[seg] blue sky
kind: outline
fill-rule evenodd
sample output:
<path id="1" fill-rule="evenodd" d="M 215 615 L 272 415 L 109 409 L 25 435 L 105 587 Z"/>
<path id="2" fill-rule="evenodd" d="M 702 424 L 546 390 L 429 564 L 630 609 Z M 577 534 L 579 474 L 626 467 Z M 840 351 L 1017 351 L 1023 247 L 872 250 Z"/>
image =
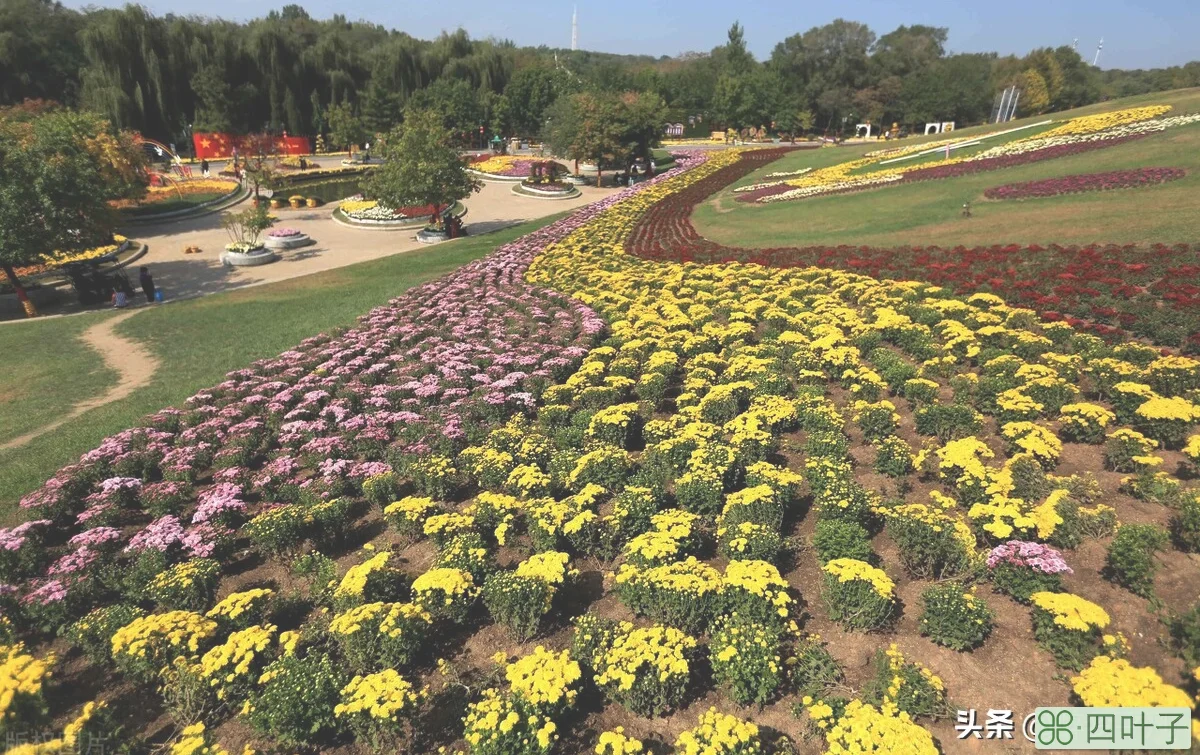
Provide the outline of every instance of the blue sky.
<path id="1" fill-rule="evenodd" d="M 689 50 L 707 51 L 724 40 L 727 28 L 736 19 L 743 24 L 750 49 L 761 61 L 779 39 L 840 17 L 867 23 L 879 35 L 900 25 L 917 23 L 950 27 L 949 48 L 955 52 L 995 51 L 1022 54 L 1035 47 L 1078 43 L 1081 54 L 1090 61 L 1102 36 L 1101 67 L 1147 68 L 1181 64 L 1200 57 L 1200 0 L 922 0 L 913 3 L 894 0 L 856 0 L 824 3 L 772 0 L 732 3 L 709 0 L 579 0 L 579 47 L 609 52 L 672 55 Z M 473 37 L 497 36 L 525 45 L 569 46 L 572 0 L 521 0 L 512 3 L 493 0 L 452 0 L 448 2 L 308 0 L 300 2 L 314 17 L 325 18 L 339 12 L 353 19 L 362 18 L 424 38 L 462 25 Z M 264 13 L 270 6 L 227 0 L 141 0 L 153 13 L 202 14 L 241 20 Z M 122 5 L 126 0 L 107 0 L 101 5 Z"/>

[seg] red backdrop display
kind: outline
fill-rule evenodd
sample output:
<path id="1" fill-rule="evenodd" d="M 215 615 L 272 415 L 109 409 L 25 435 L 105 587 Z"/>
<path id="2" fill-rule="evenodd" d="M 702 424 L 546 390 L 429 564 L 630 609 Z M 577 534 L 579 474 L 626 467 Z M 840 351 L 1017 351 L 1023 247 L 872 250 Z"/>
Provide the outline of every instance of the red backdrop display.
<path id="1" fill-rule="evenodd" d="M 242 157 L 251 153 L 248 146 L 255 137 L 247 136 L 237 136 L 225 133 L 215 132 L 211 133 L 193 133 L 193 142 L 197 159 L 210 159 L 231 157 L 235 148 Z M 307 137 L 283 136 L 275 137 L 274 152 L 280 155 L 305 155 L 312 154 L 310 142 Z"/>

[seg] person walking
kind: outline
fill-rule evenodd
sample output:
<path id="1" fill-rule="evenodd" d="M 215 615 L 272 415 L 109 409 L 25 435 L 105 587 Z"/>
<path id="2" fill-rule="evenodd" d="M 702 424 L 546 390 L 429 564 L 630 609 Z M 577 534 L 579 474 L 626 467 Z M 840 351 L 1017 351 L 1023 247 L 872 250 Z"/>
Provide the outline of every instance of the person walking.
<path id="1" fill-rule="evenodd" d="M 140 284 L 146 298 L 147 303 L 153 303 L 155 299 L 155 285 L 147 266 L 140 266 L 139 278 Z"/>
<path id="2" fill-rule="evenodd" d="M 204 178 L 208 178 L 210 168 L 208 160 L 206 158 L 201 160 L 201 171 Z"/>

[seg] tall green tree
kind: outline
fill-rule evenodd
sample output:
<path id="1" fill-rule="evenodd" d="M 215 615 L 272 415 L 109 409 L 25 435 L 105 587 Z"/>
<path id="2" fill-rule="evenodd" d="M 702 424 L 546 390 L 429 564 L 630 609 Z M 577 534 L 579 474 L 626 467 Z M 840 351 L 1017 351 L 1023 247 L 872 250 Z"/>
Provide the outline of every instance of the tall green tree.
<path id="1" fill-rule="evenodd" d="M 329 126 L 329 139 L 332 146 L 338 149 L 349 149 L 354 145 L 363 145 L 368 134 L 361 117 L 355 113 L 353 108 L 349 102 L 341 102 L 327 107 L 325 111 L 325 119 Z"/>
<path id="2" fill-rule="evenodd" d="M 0 108 L 0 267 L 30 316 L 37 314 L 13 268 L 39 261 L 44 253 L 79 251 L 111 240 L 116 219 L 108 200 L 139 197 L 146 188 L 141 178 L 144 159 L 131 134 L 114 130 L 106 121 L 92 114 L 53 108 Z"/>
<path id="3" fill-rule="evenodd" d="M 397 208 L 416 205 L 433 205 L 439 217 L 442 209 L 481 189 L 481 183 L 469 174 L 456 146 L 454 137 L 444 124 L 442 115 L 434 111 L 409 111 L 404 123 L 389 134 L 384 142 L 385 163 L 371 173 L 364 188 L 367 194 L 386 206 Z"/>
<path id="4" fill-rule="evenodd" d="M 577 89 L 571 78 L 563 71 L 545 66 L 538 66 L 519 71 L 510 79 L 504 91 L 504 111 L 507 115 L 507 127 L 515 134 L 533 135 L 541 131 L 547 109 L 561 96 Z"/>
<path id="5" fill-rule="evenodd" d="M 604 92 L 584 92 L 559 99 L 552 108 L 547 126 L 547 140 L 554 154 L 566 157 L 576 162 L 591 161 L 597 165 L 597 186 L 601 185 L 605 164 L 615 164 L 627 158 L 629 146 L 621 116 L 622 105 L 619 96 Z"/>

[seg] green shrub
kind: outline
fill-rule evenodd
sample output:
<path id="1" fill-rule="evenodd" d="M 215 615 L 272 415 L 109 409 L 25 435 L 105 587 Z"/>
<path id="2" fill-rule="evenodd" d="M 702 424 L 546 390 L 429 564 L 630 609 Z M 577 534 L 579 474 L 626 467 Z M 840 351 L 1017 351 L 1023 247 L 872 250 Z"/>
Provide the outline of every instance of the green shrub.
<path id="1" fill-rule="evenodd" d="M 1151 454 L 1157 446 L 1157 442 L 1133 430 L 1121 428 L 1108 435 L 1104 447 L 1105 464 L 1111 470 L 1124 473 L 1139 471 L 1142 465 L 1135 461 L 1135 457 L 1143 457 Z"/>
<path id="2" fill-rule="evenodd" d="M 1108 547 L 1106 562 L 1107 577 L 1141 597 L 1149 597 L 1153 590 L 1153 579 L 1158 567 L 1154 555 L 1167 545 L 1168 533 L 1158 526 L 1146 524 L 1132 524 L 1119 527 L 1115 537 Z"/>
<path id="3" fill-rule="evenodd" d="M 824 519 L 816 523 L 812 542 L 820 563 L 824 564 L 835 559 L 846 558 L 872 563 L 877 558 L 871 547 L 869 533 L 859 523 L 833 519 Z"/>
<path id="4" fill-rule="evenodd" d="M 742 522 L 734 525 L 719 527 L 717 533 L 719 550 L 724 557 L 731 560 L 757 560 L 775 562 L 784 546 L 783 538 L 772 527 L 754 522 Z"/>
<path id="5" fill-rule="evenodd" d="M 491 575 L 484 584 L 482 598 L 489 612 L 496 621 L 506 626 L 518 641 L 526 641 L 535 635 L 542 619 L 550 610 L 554 591 L 553 587 L 541 579 L 521 577 L 512 572 L 505 571 Z"/>
<path id="6" fill-rule="evenodd" d="M 688 471 L 676 480 L 675 495 L 678 505 L 685 510 L 704 516 L 712 516 L 720 512 L 724 502 L 724 484 L 723 477 L 719 470 L 706 465 Z"/>
<path id="7" fill-rule="evenodd" d="M 938 400 L 939 388 L 937 383 L 927 379 L 915 377 L 904 381 L 900 392 L 903 397 L 918 406 L 934 404 Z"/>
<path id="8" fill-rule="evenodd" d="M 64 629 L 64 635 L 68 642 L 79 650 L 93 665 L 103 668 L 112 663 L 112 635 L 119 629 L 127 625 L 135 619 L 144 616 L 145 612 L 138 608 L 121 603 L 117 603 L 95 609 Z"/>
<path id="9" fill-rule="evenodd" d="M 549 717 L 537 711 L 521 696 L 514 694 L 505 694 L 493 689 L 486 689 L 481 700 L 469 704 L 464 720 L 463 736 L 467 740 L 469 755 L 549 755 L 557 739 L 556 726 Z M 503 720 L 506 725 L 496 725 Z"/>
<path id="10" fill-rule="evenodd" d="M 1080 672 L 1098 653 L 1102 630 L 1111 622 L 1103 608 L 1070 593 L 1058 593 L 1040 592 L 1031 595 L 1034 636 L 1039 645 L 1053 655 L 1058 666 Z"/>
<path id="11" fill-rule="evenodd" d="M 807 457 L 813 457 L 839 460 L 849 458 L 850 438 L 839 430 L 837 431 L 818 431 L 810 432 L 804 444 L 803 451 Z"/>
<path id="12" fill-rule="evenodd" d="M 726 693 L 731 700 L 740 705 L 763 705 L 771 701 L 784 682 L 786 667 L 784 663 L 780 629 L 775 624 L 760 624 L 732 614 L 718 619 L 712 629 L 709 650 L 714 680 Z"/>
<path id="13" fill-rule="evenodd" d="M 363 495 L 366 500 L 381 508 L 390 502 L 396 500 L 399 490 L 400 482 L 395 472 L 385 472 L 366 479 L 362 484 Z"/>
<path id="14" fill-rule="evenodd" d="M 992 630 L 994 615 L 983 600 L 970 593 L 965 593 L 956 583 L 944 583 L 927 588 L 921 595 L 924 608 L 919 620 L 919 631 L 922 636 L 927 636 L 935 643 L 959 651 L 972 649 L 982 644 Z"/>
<path id="15" fill-rule="evenodd" d="M 823 566 L 823 586 L 822 593 L 830 618 L 849 630 L 859 630 L 870 631 L 887 625 L 895 616 L 896 606 L 893 583 L 884 572 L 862 561 L 842 558 L 833 560 Z"/>
<path id="16" fill-rule="evenodd" d="M 293 573 L 297 576 L 308 579 L 310 583 L 309 593 L 316 602 L 321 603 L 328 602 L 337 584 L 338 571 L 336 562 L 332 559 L 317 551 L 313 551 L 294 560 L 291 566 Z"/>
<path id="17" fill-rule="evenodd" d="M 241 533 L 247 536 L 254 547 L 267 557 L 282 557 L 297 554 L 312 528 L 312 515 L 302 504 L 293 504 L 268 509 L 249 520 L 241 529 Z"/>
<path id="18" fill-rule="evenodd" d="M 1197 603 L 1184 613 L 1172 615 L 1167 621 L 1168 628 L 1171 636 L 1173 648 L 1187 663 L 1189 667 L 1200 667 L 1200 603 Z"/>
<path id="19" fill-rule="evenodd" d="M 921 578 L 961 576 L 970 572 L 977 564 L 975 549 L 975 538 L 968 525 L 956 518 L 924 504 L 900 504 L 887 510 L 886 525 L 888 533 L 898 546 L 901 562 L 912 575 Z"/>
<path id="20" fill-rule="evenodd" d="M 456 535 L 440 548 L 434 566 L 441 568 L 459 569 L 469 573 L 477 584 L 482 584 L 488 575 L 495 570 L 496 566 L 485 542 L 477 531 L 467 531 Z"/>
<path id="21" fill-rule="evenodd" d="M 617 622 L 602 618 L 594 614 L 586 613 L 571 619 L 574 628 L 571 646 L 571 657 L 584 666 L 590 668 L 594 668 L 597 654 L 603 652 L 605 648 L 609 646 L 618 628 Z"/>
<path id="22" fill-rule="evenodd" d="M 914 718 L 921 717 L 939 718 L 948 715 L 950 711 L 942 681 L 921 665 L 907 660 L 893 643 L 887 651 L 877 650 L 875 656 L 876 673 L 863 691 L 863 700 L 878 706 L 889 700 L 900 711 Z"/>
<path id="23" fill-rule="evenodd" d="M 691 658 L 697 647 L 696 640 L 675 628 L 656 626 L 636 628 L 627 623 L 621 623 L 592 657 L 592 665 L 595 671 L 594 681 L 610 699 L 638 715 L 647 716 L 661 715 L 680 706 L 688 695 L 692 672 Z"/>
<path id="24" fill-rule="evenodd" d="M 418 459 L 408 466 L 408 472 L 414 488 L 423 495 L 438 500 L 450 500 L 461 483 L 459 471 L 455 467 L 451 457 L 439 454 L 434 454 Z"/>
<path id="25" fill-rule="evenodd" d="M 983 427 L 983 417 L 971 407 L 962 405 L 948 405 L 936 404 L 920 407 L 916 412 L 914 417 L 917 431 L 923 435 L 935 436 L 943 442 L 977 434 Z"/>
<path id="26" fill-rule="evenodd" d="M 722 589 L 721 574 L 708 565 L 690 556 L 685 560 L 643 569 L 626 563 L 617 571 L 615 591 L 620 600 L 634 613 L 693 633 L 702 632 L 716 612 Z"/>
<path id="27" fill-rule="evenodd" d="M 356 606 L 334 616 L 329 625 L 329 634 L 338 644 L 346 661 L 358 673 L 369 673 L 385 668 L 406 666 L 413 663 L 426 646 L 432 634 L 432 616 L 421 607 L 410 603 L 388 603 L 376 602 Z"/>
<path id="28" fill-rule="evenodd" d="M 874 444 L 876 451 L 876 457 L 874 463 L 875 470 L 890 477 L 897 478 L 906 476 L 914 470 L 914 456 L 910 445 L 900 437 L 894 435 L 890 435 L 881 439 Z"/>
<path id="29" fill-rule="evenodd" d="M 839 683 L 844 675 L 836 660 L 829 652 L 818 635 L 808 635 L 796 643 L 791 656 L 796 659 L 790 668 L 790 681 L 797 693 L 803 696 L 821 697 L 826 691 Z"/>
<path id="30" fill-rule="evenodd" d="M 611 491 L 618 491 L 622 486 L 631 469 L 632 461 L 628 451 L 614 446 L 598 446 L 577 459 L 576 464 L 568 476 L 567 484 L 570 489 L 577 492 L 591 483 Z"/>
<path id="31" fill-rule="evenodd" d="M 1173 513 L 1170 524 L 1173 539 L 1179 549 L 1185 552 L 1200 553 L 1200 495 L 1193 494 L 1182 499 L 1179 510 Z"/>
<path id="32" fill-rule="evenodd" d="M 211 559 L 193 559 L 173 566 L 160 573 L 149 582 L 146 589 L 147 595 L 161 607 L 168 610 L 202 610 L 208 608 L 213 602 L 220 575 L 220 564 Z"/>
<path id="33" fill-rule="evenodd" d="M 1030 567 L 1003 563 L 990 570 L 990 576 L 996 588 L 1023 604 L 1029 604 L 1031 595 L 1038 592 L 1060 592 L 1063 588 L 1060 574 L 1047 574 Z"/>
<path id="34" fill-rule="evenodd" d="M 329 741 L 338 731 L 338 723 L 334 716 L 334 708 L 340 701 L 340 692 L 347 680 L 340 667 L 324 654 L 314 654 L 303 658 L 293 655 L 286 655 L 269 664 L 264 671 L 264 681 L 251 701 L 246 719 L 256 730 L 290 746 L 314 745 Z"/>

